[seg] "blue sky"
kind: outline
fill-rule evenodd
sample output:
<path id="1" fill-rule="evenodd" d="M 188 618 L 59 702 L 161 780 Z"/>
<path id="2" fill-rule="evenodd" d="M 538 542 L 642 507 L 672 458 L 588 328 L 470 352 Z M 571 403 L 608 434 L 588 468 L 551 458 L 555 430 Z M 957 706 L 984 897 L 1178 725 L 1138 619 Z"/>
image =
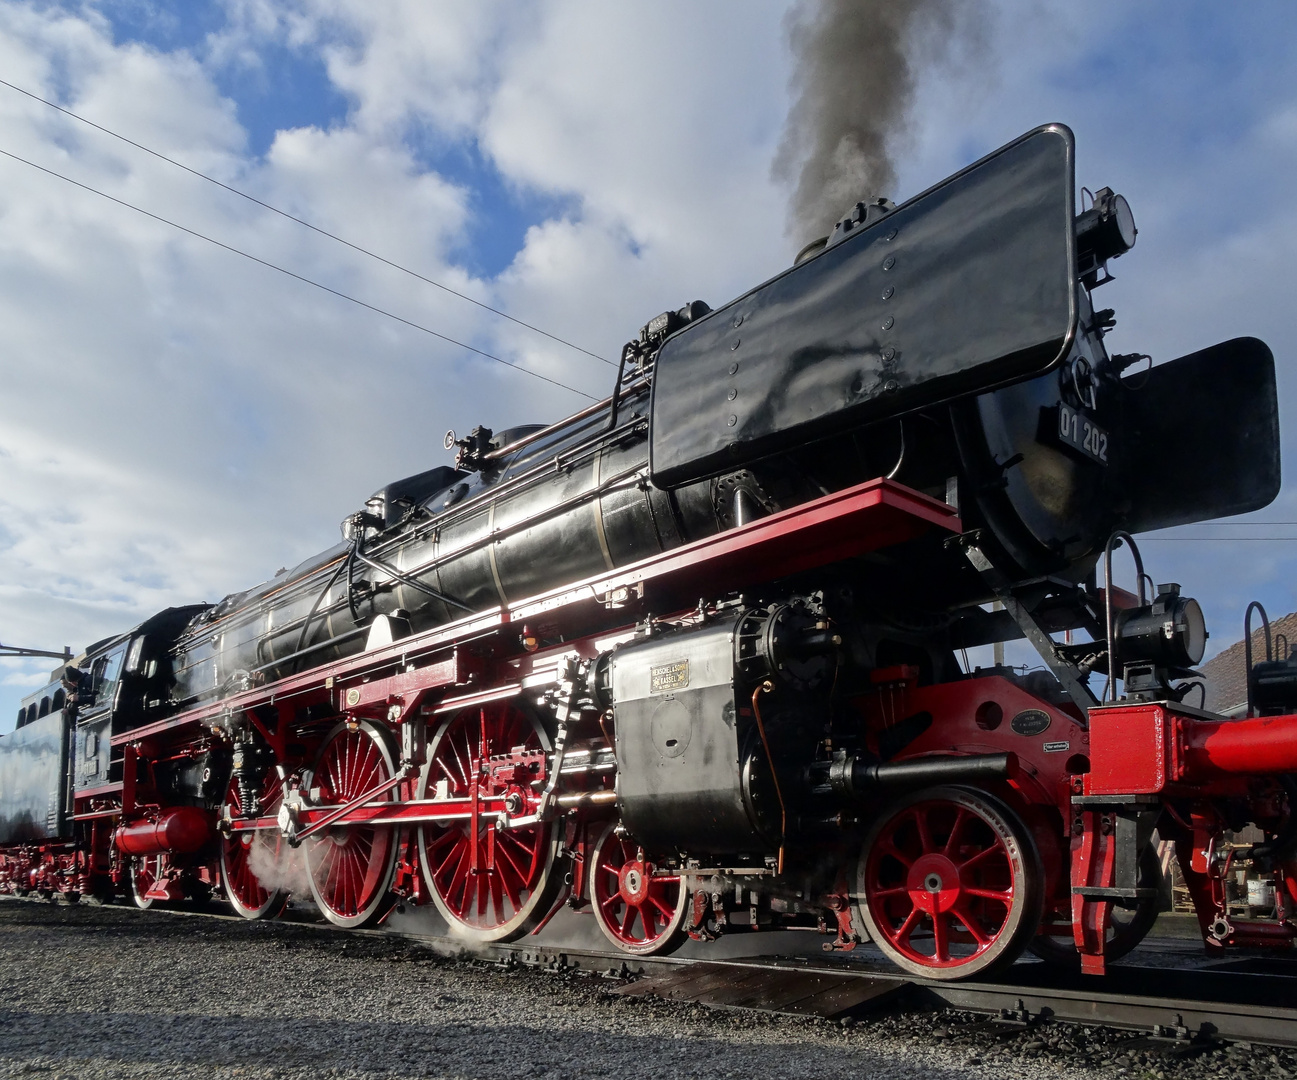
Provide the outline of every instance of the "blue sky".
<path id="1" fill-rule="evenodd" d="M 329 78 L 324 59 L 316 48 L 296 47 L 274 34 L 261 38 L 253 50 L 242 50 L 235 56 L 213 56 L 212 40 L 230 29 L 234 22 L 229 6 L 212 0 L 189 0 L 180 4 L 156 3 L 145 0 L 120 0 L 96 6 L 107 20 L 115 45 L 137 44 L 162 53 L 185 51 L 210 62 L 207 69 L 218 92 L 235 104 L 239 121 L 246 134 L 249 153 L 264 157 L 279 130 L 311 126 L 326 128 L 345 122 L 350 103 Z"/>
<path id="2" fill-rule="evenodd" d="M 206 59 L 215 87 L 235 106 L 239 123 L 246 133 L 249 156 L 265 157 L 280 130 L 308 127 L 328 128 L 345 125 L 356 98 L 340 90 L 330 79 L 320 46 L 348 40 L 344 27 L 322 26 L 321 41 L 294 44 L 277 32 L 263 36 L 253 49 L 225 57 L 212 43 L 236 24 L 228 5 L 212 0 L 193 0 L 184 4 L 164 5 L 142 2 L 111 3 L 101 7 L 110 24 L 114 41 L 166 52 L 183 50 Z M 450 139 L 412 117 L 400 136 L 422 168 L 433 171 L 466 191 L 471 214 L 465 234 L 452 255 L 475 275 L 493 278 L 505 270 L 522 247 L 527 229 L 571 209 L 563 194 L 524 188 L 503 175 L 473 137 Z"/>
<path id="3" fill-rule="evenodd" d="M 593 0 L 427 4 L 418 0 L 253 0 L 8 2 L 0 4 L 0 75 L 492 305 L 610 357 L 649 316 L 698 296 L 719 304 L 784 267 L 802 239 L 785 235 L 786 196 L 769 171 L 789 105 L 784 0 L 604 4 Z M 254 266 L 10 161 L 0 161 L 0 511 L 0 641 L 76 649 L 170 604 L 217 599 L 333 543 L 337 522 L 384 482 L 443 462 L 442 432 L 555 418 L 584 401 Z M 1234 5 L 1166 0 L 1099 0 L 1086 6 L 988 0 L 986 42 L 944 63 L 923 62 L 907 137 L 896 144 L 899 200 L 1039 123 L 1061 120 L 1077 131 L 1079 182 L 1122 190 L 1133 202 L 1141 237 L 1100 297 L 1119 312 L 1112 347 L 1168 359 L 1241 333 L 1269 339 L 1279 359 L 1285 433 L 1297 430 L 1297 391 L 1289 343 L 1297 338 L 1292 272 L 1297 234 L 1290 179 L 1297 164 L 1297 17 L 1287 0 Z M 609 370 L 64 119 L 0 86 L 0 146 L 409 318 L 599 395 L 607 389 Z M 1217 646 L 1236 639 L 1246 600 L 1259 596 L 1275 613 L 1296 609 L 1297 541 L 1149 539 L 1143 549 L 1153 574 L 1203 598 Z M 44 665 L 0 663 L 0 731 Z M 1211 525 L 1176 530 L 1178 537 L 1295 536 L 1297 528 Z M 1257 521 L 1297 522 L 1297 485 L 1289 483 Z M 1285 476 L 1297 476 L 1290 436 Z"/>

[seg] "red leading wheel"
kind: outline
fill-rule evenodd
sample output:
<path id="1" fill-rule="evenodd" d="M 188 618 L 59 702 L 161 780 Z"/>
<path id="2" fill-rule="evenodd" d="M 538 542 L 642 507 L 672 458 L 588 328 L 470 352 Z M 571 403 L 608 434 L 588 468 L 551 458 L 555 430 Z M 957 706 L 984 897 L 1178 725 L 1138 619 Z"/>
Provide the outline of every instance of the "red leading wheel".
<path id="1" fill-rule="evenodd" d="M 348 929 L 361 926 L 382 916 L 390 902 L 389 892 L 399 847 L 393 826 L 342 824 L 330 827 L 306 840 L 306 860 L 312 895 L 327 920 Z M 355 799 L 392 778 L 397 767 L 385 730 L 367 722 L 351 725 L 343 721 L 329 733 L 319 751 L 313 772 L 312 787 L 319 790 L 318 805 L 335 807 Z M 391 789 L 378 799 L 391 801 L 395 795 Z"/>
<path id="2" fill-rule="evenodd" d="M 1157 844 L 1149 843 L 1141 853 L 1137 868 L 1139 887 L 1159 890 L 1157 895 L 1139 898 L 1133 908 L 1112 906 L 1105 937 L 1104 956 L 1109 963 L 1123 958 L 1139 945 L 1151 930 L 1159 914 L 1161 886 L 1163 879 Z M 1028 946 L 1031 952 L 1047 962 L 1078 971 L 1081 965 L 1080 953 L 1076 949 L 1070 910 L 1062 909 L 1045 916 L 1037 935 Z"/>
<path id="3" fill-rule="evenodd" d="M 499 829 L 496 814 L 480 813 L 475 817 L 422 823 L 418 830 L 420 862 L 432 899 L 453 932 L 479 942 L 506 941 L 521 935 L 552 904 L 561 876 L 552 872 L 556 849 L 556 823 L 537 823 L 516 828 Z M 421 778 L 419 799 L 468 799 L 513 799 L 522 807 L 534 800 L 535 790 L 528 784 L 493 776 L 487 764 L 492 755 L 505 754 L 516 748 L 548 751 L 552 745 L 540 721 L 513 703 L 499 703 L 457 713 L 442 724 L 430 748 L 429 763 Z"/>
<path id="4" fill-rule="evenodd" d="M 640 955 L 669 951 L 678 945 L 682 937 L 681 928 L 690 897 L 679 876 L 653 876 L 655 867 L 644 860 L 642 852 L 632 840 L 616 834 L 615 825 L 610 824 L 601 834 L 590 855 L 590 892 L 595 918 L 605 936 L 622 951 Z"/>
<path id="5" fill-rule="evenodd" d="M 886 809 L 867 835 L 855 878 L 860 916 L 872 939 L 893 962 L 907 971 L 933 979 L 952 980 L 972 977 L 1017 959 L 1035 932 L 1043 909 L 1042 867 L 1032 836 L 1016 815 L 997 799 L 975 790 L 950 787 L 917 792 Z"/>
<path id="6" fill-rule="evenodd" d="M 234 910 L 243 917 L 252 920 L 278 916 L 282 911 L 289 895 L 284 889 L 266 889 L 262 882 L 283 874 L 291 854 L 278 828 L 252 831 L 237 831 L 222 839 L 220 869 L 225 894 Z M 256 812 L 258 817 L 276 817 L 282 800 L 282 782 L 273 767 L 267 772 L 261 788 Z M 232 776 L 228 785 L 224 815 L 233 821 L 244 817 L 248 809 L 243 806 L 237 778 Z"/>

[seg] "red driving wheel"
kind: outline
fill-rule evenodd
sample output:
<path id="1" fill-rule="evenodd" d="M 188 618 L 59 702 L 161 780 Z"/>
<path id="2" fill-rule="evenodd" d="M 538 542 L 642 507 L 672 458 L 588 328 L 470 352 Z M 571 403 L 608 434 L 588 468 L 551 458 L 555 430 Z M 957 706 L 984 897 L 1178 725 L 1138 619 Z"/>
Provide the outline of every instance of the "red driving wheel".
<path id="1" fill-rule="evenodd" d="M 680 876 L 654 876 L 655 866 L 644 860 L 642 852 L 632 840 L 616 834 L 615 825 L 610 824 L 601 834 L 590 855 L 590 893 L 595 918 L 606 937 L 622 951 L 640 955 L 664 952 L 676 947 L 682 938 L 681 928 L 688 904 L 689 895 Z"/>
<path id="2" fill-rule="evenodd" d="M 142 910 L 150 909 L 157 901 L 146 895 L 162 873 L 165 856 L 161 855 L 135 856 L 131 859 L 130 876 L 132 898 L 136 906 Z"/>
<path id="3" fill-rule="evenodd" d="M 1015 814 L 999 800 L 978 791 L 950 787 L 917 792 L 885 810 L 867 836 L 857 868 L 856 883 L 859 913 L 872 939 L 892 961 L 909 972 L 936 979 L 964 979 L 1017 959 L 1035 932 L 1043 910 L 1042 865 L 1030 833 Z"/>
<path id="4" fill-rule="evenodd" d="M 238 914 L 251 920 L 278 916 L 287 902 L 288 893 L 281 889 L 266 889 L 261 879 L 271 873 L 284 873 L 283 863 L 291 856 L 278 828 L 233 832 L 221 842 L 221 878 L 227 899 Z M 273 767 L 266 773 L 258 800 L 257 817 L 275 818 L 282 801 L 282 782 Z M 224 816 L 235 821 L 245 816 L 238 780 L 233 775 L 228 784 Z"/>
<path id="5" fill-rule="evenodd" d="M 425 822 L 418 829 L 420 864 L 432 899 L 453 932 L 479 942 L 510 940 L 524 932 L 534 919 L 546 914 L 561 878 L 552 872 L 556 848 L 556 823 L 535 823 L 515 828 L 500 828 L 496 814 L 484 812 L 454 820 Z M 513 799 L 519 807 L 512 814 L 518 817 L 536 792 L 530 785 L 494 778 L 488 765 L 489 759 L 517 748 L 548 751 L 552 744 L 539 720 L 513 703 L 497 703 L 455 714 L 442 724 L 430 748 L 429 762 L 420 782 L 419 799 L 465 799 L 471 806 L 474 799 Z"/>
<path id="6" fill-rule="evenodd" d="M 306 840 L 306 860 L 313 897 L 327 919 L 337 925 L 350 928 L 362 926 L 383 914 L 390 902 L 389 889 L 395 869 L 398 847 L 395 831 L 392 825 L 366 825 L 345 824 L 330 827 Z M 317 805 L 336 807 L 355 799 L 394 777 L 396 765 L 386 732 L 370 722 L 342 723 L 329 732 L 317 756 L 311 786 L 318 791 Z M 376 799 L 391 801 L 395 793 L 390 789 Z"/>

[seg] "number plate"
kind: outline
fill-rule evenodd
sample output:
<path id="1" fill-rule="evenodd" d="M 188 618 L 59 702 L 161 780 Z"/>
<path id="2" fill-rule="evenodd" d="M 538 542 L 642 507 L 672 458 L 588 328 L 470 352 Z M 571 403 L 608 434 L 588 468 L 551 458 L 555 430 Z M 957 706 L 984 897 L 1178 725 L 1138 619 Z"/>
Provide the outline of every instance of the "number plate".
<path id="1" fill-rule="evenodd" d="M 1056 435 L 1061 442 L 1091 459 L 1104 465 L 1109 465 L 1110 437 L 1108 431 L 1095 423 L 1083 413 L 1061 403 L 1057 409 L 1057 420 Z"/>

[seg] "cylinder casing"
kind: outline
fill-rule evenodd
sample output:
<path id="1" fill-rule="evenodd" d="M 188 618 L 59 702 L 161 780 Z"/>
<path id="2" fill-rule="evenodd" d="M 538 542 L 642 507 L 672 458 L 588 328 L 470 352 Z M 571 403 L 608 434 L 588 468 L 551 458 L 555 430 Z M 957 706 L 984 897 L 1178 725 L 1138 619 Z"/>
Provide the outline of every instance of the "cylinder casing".
<path id="1" fill-rule="evenodd" d="M 155 818 L 118 827 L 114 836 L 115 846 L 124 854 L 132 856 L 147 856 L 161 854 L 188 854 L 198 851 L 207 843 L 212 833 L 209 813 L 197 807 L 177 807 L 165 811 Z"/>

